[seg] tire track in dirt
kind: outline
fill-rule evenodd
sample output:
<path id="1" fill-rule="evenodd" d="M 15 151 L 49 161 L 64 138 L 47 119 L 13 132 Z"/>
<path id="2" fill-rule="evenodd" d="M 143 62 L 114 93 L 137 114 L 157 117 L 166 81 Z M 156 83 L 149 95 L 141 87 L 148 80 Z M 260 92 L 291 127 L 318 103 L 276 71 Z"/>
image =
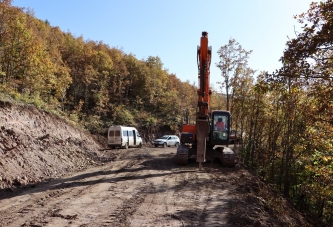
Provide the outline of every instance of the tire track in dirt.
<path id="1" fill-rule="evenodd" d="M 100 187 L 106 179 L 105 177 L 100 178 L 99 173 L 103 173 L 103 171 L 99 171 L 96 173 L 93 174 L 89 173 L 82 176 L 93 176 L 93 180 L 88 177 L 83 177 L 85 178 L 77 180 L 76 177 L 68 178 L 71 180 L 58 183 L 54 183 L 49 186 L 45 183 L 42 187 L 48 190 L 43 192 L 38 192 L 39 186 L 34 190 L 32 190 L 21 198 L 17 197 L 8 200 L 8 206 L 14 211 L 12 212 L 7 208 L 4 212 L 0 211 L 1 215 L 1 220 L 0 222 L 1 226 L 45 226 L 45 224 L 52 225 L 52 219 L 74 219 L 77 217 L 78 213 L 72 213 L 76 209 L 71 201 L 75 201 L 79 200 L 79 210 L 84 202 L 80 200 L 88 195 L 93 195 L 97 194 L 94 199 L 92 196 L 92 204 L 86 204 L 94 207 L 97 199 L 99 196 L 97 191 L 102 191 L 101 195 L 110 188 L 109 183 L 106 183 L 106 187 Z M 120 165 L 114 172 L 117 174 L 123 172 L 121 171 L 134 165 L 136 161 L 126 162 L 123 163 L 120 159 Z M 125 159 L 128 155 L 122 153 L 120 158 Z M 57 220 L 54 226 L 58 226 L 61 221 Z M 101 200 L 105 202 L 108 196 L 104 196 Z M 29 205 L 22 206 L 22 201 Z M 12 214 L 6 217 L 6 213 Z M 15 210 L 19 210 L 15 215 Z M 16 205 L 13 206 L 13 200 Z M 19 221 L 21 220 L 26 220 L 23 222 Z"/>
<path id="2" fill-rule="evenodd" d="M 85 173 L 66 179 L 60 183 L 50 186 L 54 190 L 43 198 L 35 199 L 36 205 L 30 202 L 30 206 L 22 210 L 25 215 L 25 222 L 20 226 L 59 226 L 71 224 L 80 226 L 162 226 L 166 224 L 170 226 L 199 226 L 204 224 L 209 214 L 209 204 L 211 191 L 207 185 L 212 181 L 206 173 L 198 172 L 196 167 L 177 167 L 173 162 L 173 153 L 164 155 L 164 158 L 159 158 L 160 152 L 152 153 L 148 155 L 143 151 L 134 151 L 130 153 L 118 153 L 118 160 L 96 172 Z M 10 226 L 15 226 L 20 223 L 10 223 Z"/>
<path id="3" fill-rule="evenodd" d="M 141 179 L 142 173 L 141 171 L 134 171 L 138 169 L 141 170 L 140 166 L 138 165 L 145 155 L 139 154 L 139 159 L 135 153 L 129 158 L 132 158 L 126 162 L 122 162 L 122 167 L 118 168 L 114 172 L 116 173 L 114 179 L 109 180 L 108 189 L 108 196 L 106 196 L 105 201 L 108 201 L 108 212 L 102 213 L 95 219 L 84 226 L 129 226 L 129 221 L 132 214 L 136 211 L 136 207 L 140 205 L 147 195 L 147 191 L 149 194 L 149 189 L 152 185 L 145 185 L 144 180 L 145 179 Z M 127 160 L 129 157 L 126 156 Z"/>
<path id="4" fill-rule="evenodd" d="M 31 222 L 35 222 L 36 217 L 41 215 L 40 212 L 44 205 L 44 201 L 48 201 L 56 199 L 60 196 L 66 193 L 63 189 L 59 190 L 51 191 L 48 190 L 43 193 L 37 193 L 38 189 L 36 189 L 31 191 L 31 194 L 25 194 L 21 196 L 16 197 L 6 201 L 2 201 L 2 205 L 6 205 L 1 207 L 0 216 L 1 214 L 0 226 L 30 226 L 34 224 L 29 223 Z M 22 220 L 29 219 L 29 222 L 28 224 Z"/>
<path id="5" fill-rule="evenodd" d="M 50 227 L 67 226 L 93 227 L 98 226 L 138 226 L 155 227 L 168 226 L 172 227 L 185 226 L 261 226 L 281 226 L 275 217 L 271 212 L 265 198 L 261 198 L 260 183 L 252 176 L 244 170 L 222 167 L 220 163 L 208 162 L 203 164 L 203 170 L 199 171 L 197 162 L 191 162 L 186 166 L 176 166 L 174 157 L 177 150 L 170 148 L 141 148 L 143 149 L 117 150 L 112 150 L 111 154 L 115 159 L 101 167 L 95 167 L 68 177 L 37 185 L 33 188 L 9 196 L 1 201 L 0 212 L 0 226 L 14 227 L 19 226 L 46 226 Z M 256 205 L 252 205 L 255 201 Z"/>
<path id="6" fill-rule="evenodd" d="M 178 174 L 174 174 L 172 169 L 174 166 L 173 162 L 172 162 L 174 154 L 173 153 L 165 155 L 164 154 L 164 158 L 159 158 L 161 149 L 160 151 L 157 147 L 157 153 L 153 152 L 152 155 L 151 161 L 145 164 L 146 168 L 144 171 L 144 175 L 149 177 L 144 179 L 144 184 L 150 185 L 149 190 L 145 191 L 146 196 L 145 199 L 137 210 L 131 218 L 130 225 L 131 226 L 181 226 L 181 220 L 178 220 L 172 217 L 172 212 L 170 215 L 169 212 L 173 209 L 172 207 L 176 201 L 173 200 L 174 196 L 173 183 L 173 178 Z"/>
<path id="7" fill-rule="evenodd" d="M 164 190 L 157 191 L 153 198 L 155 202 L 152 204 L 147 205 L 152 214 L 155 215 L 155 219 L 149 222 L 142 221 L 142 226 L 162 226 L 166 225 L 171 226 L 219 226 L 227 224 L 227 219 L 218 213 L 228 212 L 228 200 L 224 199 L 229 196 L 226 191 L 223 190 L 215 196 L 216 191 L 224 188 L 220 186 L 221 180 L 214 175 L 221 172 L 219 167 L 214 173 L 214 168 L 205 168 L 210 171 L 198 171 L 196 163 L 192 164 L 186 167 L 181 167 L 175 166 L 170 175 L 166 175 L 162 181 L 167 182 Z M 157 182 L 156 185 L 163 185 L 163 182 Z M 161 210 L 161 205 L 164 205 L 164 210 Z M 209 167 L 208 163 L 205 167 Z"/>
<path id="8" fill-rule="evenodd" d="M 110 213 L 115 212 L 117 205 L 119 206 L 125 203 L 124 207 L 128 207 L 128 203 L 126 199 L 125 200 L 121 198 L 123 196 L 117 196 L 115 192 L 117 191 L 121 192 L 126 191 L 126 185 L 124 185 L 124 180 L 134 176 L 134 174 L 125 171 L 138 163 L 134 160 L 124 161 L 122 160 L 129 157 L 125 154 L 121 154 L 120 161 L 113 163 L 115 167 L 112 167 L 110 171 L 106 166 L 104 174 L 101 170 L 99 172 L 109 177 L 98 178 L 98 179 L 94 181 L 93 187 L 89 188 L 89 187 L 82 189 L 74 195 L 72 201 L 69 201 L 69 204 L 61 204 L 62 209 L 61 212 L 61 217 L 66 216 L 72 216 L 76 215 L 80 217 L 80 220 L 72 220 L 70 224 L 88 226 L 108 226 L 115 221 L 108 217 Z M 77 214 L 73 214 L 73 210 L 77 210 Z M 58 220 L 54 226 L 60 221 Z M 125 213 L 124 211 L 122 217 Z M 115 215 L 119 217 L 120 215 Z"/>
<path id="9" fill-rule="evenodd" d="M 205 220 L 205 208 L 206 200 L 209 200 L 209 193 L 208 195 L 201 191 L 193 189 L 193 186 L 198 185 L 199 177 L 196 167 L 185 168 L 183 167 L 175 166 L 174 153 L 169 154 L 161 161 L 158 157 L 154 157 L 155 162 L 150 165 L 148 172 L 150 172 L 152 176 L 156 175 L 156 178 L 153 177 L 146 180 L 155 185 L 151 190 L 151 194 L 147 196 L 145 200 L 134 215 L 132 216 L 131 226 L 200 226 Z M 154 168 L 158 165 L 158 169 Z"/>

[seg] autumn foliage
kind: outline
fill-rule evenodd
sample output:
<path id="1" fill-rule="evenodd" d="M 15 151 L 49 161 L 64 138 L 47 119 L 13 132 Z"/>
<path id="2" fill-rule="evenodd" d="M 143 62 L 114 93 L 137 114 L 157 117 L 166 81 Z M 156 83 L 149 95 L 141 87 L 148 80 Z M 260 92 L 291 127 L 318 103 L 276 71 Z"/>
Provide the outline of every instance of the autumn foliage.
<path id="1" fill-rule="evenodd" d="M 11 6 L 11 1 L 0 1 L 0 90 L 17 98 L 51 110 L 85 126 L 90 131 L 96 133 L 104 133 L 111 124 L 133 125 L 139 128 L 144 137 L 148 140 L 148 133 L 154 133 L 160 127 L 166 126 L 170 130 L 177 132 L 182 121 L 183 110 L 188 109 L 195 114 L 196 87 L 188 82 L 183 82 L 163 68 L 163 64 L 160 58 L 151 56 L 146 59 L 138 60 L 133 54 L 126 54 L 120 49 L 111 47 L 101 41 L 84 40 L 82 36 L 76 38 L 69 32 L 63 32 L 57 27 L 52 27 L 48 21 L 42 21 L 34 17 L 33 13 L 27 10 Z"/>
<path id="2" fill-rule="evenodd" d="M 232 74 L 228 81 L 232 96 L 230 101 L 232 110 L 234 127 L 242 132 L 243 140 L 243 149 L 241 154 L 245 164 L 256 171 L 266 182 L 274 184 L 296 207 L 321 221 L 323 225 L 333 226 L 333 91 L 332 87 L 333 77 L 333 2 L 329 0 L 321 3 L 311 3 L 309 11 L 294 17 L 303 25 L 303 31 L 296 34 L 296 38 L 288 40 L 281 61 L 283 66 L 272 73 L 261 72 L 255 81 L 253 71 L 244 65 Z M 222 63 L 226 60 L 220 57 Z"/>

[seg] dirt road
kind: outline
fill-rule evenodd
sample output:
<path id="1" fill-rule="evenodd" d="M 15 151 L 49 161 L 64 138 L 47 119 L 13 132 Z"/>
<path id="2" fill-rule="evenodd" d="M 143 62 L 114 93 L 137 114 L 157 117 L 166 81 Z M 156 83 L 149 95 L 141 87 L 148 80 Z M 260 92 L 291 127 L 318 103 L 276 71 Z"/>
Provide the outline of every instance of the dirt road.
<path id="1" fill-rule="evenodd" d="M 279 213 L 273 214 L 271 206 L 274 202 L 274 198 L 269 197 L 263 191 L 264 185 L 244 169 L 223 167 L 218 162 L 208 162 L 203 165 L 203 170 L 198 172 L 198 165 L 195 161 L 186 166 L 176 166 L 174 158 L 177 148 L 160 148 L 145 147 L 126 150 L 107 150 L 109 157 L 113 156 L 114 160 L 103 165 L 63 178 L 44 183 L 40 183 L 24 190 L 6 193 L 5 198 L 1 198 L 0 205 L 0 226 L 20 226 L 24 227 L 59 226 L 155 226 L 302 226 L 302 218 L 294 213 L 291 217 L 279 218 Z"/>

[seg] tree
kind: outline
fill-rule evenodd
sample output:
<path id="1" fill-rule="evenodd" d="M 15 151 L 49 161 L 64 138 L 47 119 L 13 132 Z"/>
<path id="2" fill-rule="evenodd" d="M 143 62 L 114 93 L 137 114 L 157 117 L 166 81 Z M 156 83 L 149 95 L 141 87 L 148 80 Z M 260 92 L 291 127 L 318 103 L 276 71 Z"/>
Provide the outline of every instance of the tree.
<path id="1" fill-rule="evenodd" d="M 290 196 L 298 206 L 329 224 L 333 223 L 332 213 L 333 195 L 332 180 L 333 172 L 333 144 L 332 137 L 333 119 L 332 115 L 333 111 L 333 86 L 333 38 L 332 34 L 333 26 L 333 2 L 328 0 L 320 3 L 312 3 L 308 11 L 295 17 L 303 26 L 303 31 L 296 34 L 296 37 L 288 41 L 282 59 L 283 67 L 265 78 L 270 91 L 275 97 L 274 104 L 278 114 L 271 116 L 274 120 L 273 129 L 277 124 L 281 127 L 278 138 L 274 132 L 270 134 L 275 137 L 270 138 L 272 151 L 274 149 L 275 158 L 271 164 L 272 169 L 270 178 L 274 178 L 280 189 L 286 196 Z M 272 170 L 278 168 L 278 172 Z"/>
<path id="2" fill-rule="evenodd" d="M 228 44 L 225 45 L 219 48 L 218 52 L 220 60 L 216 65 L 221 71 L 221 76 L 223 77 L 226 90 L 226 97 L 227 101 L 226 106 L 226 110 L 231 110 L 229 105 L 230 101 L 230 91 L 234 78 L 241 73 L 241 71 L 247 64 L 248 58 L 252 51 L 247 51 L 234 39 L 230 38 Z"/>
<path id="3" fill-rule="evenodd" d="M 303 28 L 303 32 L 297 34 L 296 38 L 292 39 L 287 42 L 287 47 L 281 60 L 284 65 L 285 66 L 280 69 L 279 74 L 287 74 L 292 77 L 319 78 L 327 79 L 332 78 L 333 58 L 333 38 L 332 34 L 333 26 L 333 1 L 327 0 L 324 2 L 315 2 L 311 3 L 310 8 L 307 13 L 303 13 L 295 17 L 299 23 L 304 24 Z"/>

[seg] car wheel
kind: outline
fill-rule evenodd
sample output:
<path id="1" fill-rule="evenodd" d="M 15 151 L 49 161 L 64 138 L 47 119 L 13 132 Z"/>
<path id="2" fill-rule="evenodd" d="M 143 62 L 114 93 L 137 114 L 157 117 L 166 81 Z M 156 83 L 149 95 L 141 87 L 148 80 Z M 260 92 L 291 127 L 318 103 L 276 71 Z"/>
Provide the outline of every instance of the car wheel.
<path id="1" fill-rule="evenodd" d="M 167 146 L 166 142 L 165 144 L 164 142 L 163 147 L 166 148 Z"/>
<path id="2" fill-rule="evenodd" d="M 177 143 L 176 141 L 175 147 L 178 147 L 179 145 L 178 141 Z"/>
<path id="3" fill-rule="evenodd" d="M 140 143 L 138 147 L 141 148 L 142 147 L 142 143 Z"/>
<path id="4" fill-rule="evenodd" d="M 158 147 L 158 145 L 153 145 L 156 147 L 154 148 Z"/>

